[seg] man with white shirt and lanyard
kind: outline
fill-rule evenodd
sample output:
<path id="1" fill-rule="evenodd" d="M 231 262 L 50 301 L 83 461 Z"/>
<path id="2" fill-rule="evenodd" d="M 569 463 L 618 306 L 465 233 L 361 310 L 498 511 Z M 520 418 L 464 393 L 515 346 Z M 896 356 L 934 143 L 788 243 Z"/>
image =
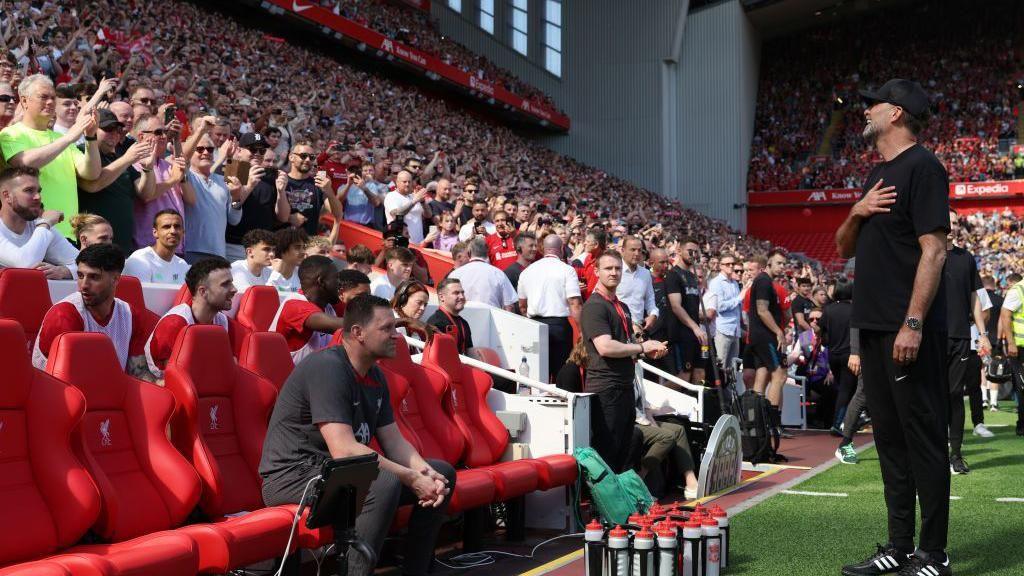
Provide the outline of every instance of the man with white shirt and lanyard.
<path id="1" fill-rule="evenodd" d="M 488 247 L 484 238 L 477 236 L 470 241 L 470 260 L 464 265 L 452 270 L 448 277 L 460 280 L 466 293 L 467 301 L 483 303 L 494 307 L 512 311 L 517 300 L 517 294 L 507 276 L 500 270 L 488 262 Z"/>
<path id="2" fill-rule="evenodd" d="M 651 272 L 642 264 L 644 260 L 642 239 L 634 236 L 627 236 L 622 243 L 622 249 L 623 267 L 621 280 L 616 290 L 616 295 L 629 309 L 636 333 L 644 333 L 654 325 L 660 313 L 656 303 Z"/>
<path id="3" fill-rule="evenodd" d="M 53 228 L 65 217 L 62 212 L 43 209 L 38 169 L 28 167 L 9 167 L 0 172 L 0 253 L 0 267 L 36 268 L 42 269 L 48 279 L 70 279 L 76 271 L 75 259 L 79 252 L 63 235 Z"/>
<path id="4" fill-rule="evenodd" d="M 570 315 L 578 321 L 582 304 L 577 274 L 574 268 L 562 261 L 563 241 L 557 234 L 548 234 L 543 241 L 543 257 L 528 266 L 519 277 L 518 288 L 519 308 L 530 318 L 548 326 L 549 360 L 549 377 L 551 381 L 568 358 L 573 346 L 573 333 L 569 319 Z"/>
<path id="5" fill-rule="evenodd" d="M 451 336 L 455 339 L 459 355 L 470 355 L 473 347 L 472 335 L 469 324 L 460 314 L 466 303 L 466 299 L 463 288 L 459 280 L 451 278 L 446 278 L 440 282 L 437 288 L 437 294 L 439 302 L 438 308 L 425 322 L 440 332 Z"/>

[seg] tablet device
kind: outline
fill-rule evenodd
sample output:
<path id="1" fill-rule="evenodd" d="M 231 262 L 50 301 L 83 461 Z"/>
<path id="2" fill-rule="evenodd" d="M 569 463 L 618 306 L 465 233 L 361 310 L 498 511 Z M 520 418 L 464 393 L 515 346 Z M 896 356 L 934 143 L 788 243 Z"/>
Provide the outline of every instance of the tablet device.
<path id="1" fill-rule="evenodd" d="M 306 522 L 307 528 L 316 528 L 327 525 L 332 525 L 342 521 L 349 525 L 353 525 L 363 506 L 370 484 L 377 478 L 379 469 L 377 452 L 353 457 L 326 460 L 321 467 L 321 478 L 317 481 Z"/>

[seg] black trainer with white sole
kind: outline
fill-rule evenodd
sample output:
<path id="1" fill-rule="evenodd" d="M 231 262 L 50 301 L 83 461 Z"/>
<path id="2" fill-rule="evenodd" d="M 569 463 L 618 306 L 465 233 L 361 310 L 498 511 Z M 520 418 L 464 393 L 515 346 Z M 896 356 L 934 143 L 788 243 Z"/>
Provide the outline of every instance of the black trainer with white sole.
<path id="1" fill-rule="evenodd" d="M 897 573 L 908 561 L 908 555 L 891 546 L 877 545 L 877 552 L 873 555 L 859 563 L 847 565 L 842 568 L 842 576 L 874 576 Z"/>
<path id="2" fill-rule="evenodd" d="M 952 576 L 953 572 L 950 566 L 950 562 L 947 555 L 944 562 L 938 562 L 928 556 L 920 551 L 918 551 L 911 555 L 899 571 L 898 576 Z"/>

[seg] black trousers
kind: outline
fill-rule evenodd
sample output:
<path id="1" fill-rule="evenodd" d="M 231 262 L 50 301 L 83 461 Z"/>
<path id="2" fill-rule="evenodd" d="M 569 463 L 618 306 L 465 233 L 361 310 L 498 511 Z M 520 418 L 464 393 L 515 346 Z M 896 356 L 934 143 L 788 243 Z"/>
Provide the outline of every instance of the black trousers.
<path id="1" fill-rule="evenodd" d="M 631 382 L 626 385 L 611 386 L 594 394 L 591 398 L 591 445 L 605 461 L 611 469 L 617 473 L 625 471 L 629 466 L 629 454 L 632 441 L 636 415 L 634 387 Z"/>
<path id="2" fill-rule="evenodd" d="M 849 355 L 838 355 L 829 357 L 829 363 L 833 378 L 833 384 L 836 388 L 835 415 L 834 419 L 827 423 L 837 427 L 844 420 L 847 408 L 858 386 L 858 379 L 848 367 Z"/>
<path id="3" fill-rule="evenodd" d="M 980 399 L 980 359 L 976 353 L 970 349 L 970 340 L 949 338 L 948 347 L 948 374 L 950 395 L 949 402 L 949 440 L 951 456 L 959 456 L 961 452 L 966 417 L 963 399 L 966 392 L 977 389 L 977 408 L 975 408 L 975 398 L 971 397 L 972 420 L 975 426 L 980 423 L 977 413 L 981 412 Z"/>
<path id="4" fill-rule="evenodd" d="M 533 319 L 548 326 L 549 367 L 549 382 L 554 382 L 559 370 L 566 362 L 573 348 L 573 334 L 571 325 L 567 317 L 546 317 L 534 316 Z"/>
<path id="5" fill-rule="evenodd" d="M 874 436 L 879 459 L 888 514 L 889 540 L 900 550 L 909 551 L 914 549 L 916 499 L 920 502 L 922 522 L 918 547 L 928 554 L 944 552 L 948 535 L 950 476 L 947 442 L 949 393 L 946 356 L 947 338 L 944 332 L 924 331 L 917 360 L 908 366 L 895 365 L 892 354 L 897 333 L 861 330 L 862 373 L 868 408 L 872 417 Z"/>

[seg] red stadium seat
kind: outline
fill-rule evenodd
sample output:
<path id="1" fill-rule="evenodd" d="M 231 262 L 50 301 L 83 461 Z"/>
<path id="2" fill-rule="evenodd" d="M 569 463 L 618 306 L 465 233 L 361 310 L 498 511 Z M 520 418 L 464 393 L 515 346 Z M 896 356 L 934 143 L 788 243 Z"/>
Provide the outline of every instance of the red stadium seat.
<path id="1" fill-rule="evenodd" d="M 15 321 L 0 319 L 0 352 L 4 369 L 4 382 L 0 389 L 0 420 L 3 424 L 0 449 L 4 455 L 0 468 L 0 476 L 6 480 L 4 490 L 0 490 L 0 506 L 5 511 L 0 517 L 0 565 L 40 559 L 46 562 L 7 569 L 4 573 L 30 573 L 61 573 L 51 565 L 56 563 L 71 574 L 87 576 L 121 574 L 180 574 L 195 570 L 195 544 L 184 534 L 155 534 L 116 544 L 67 547 L 77 542 L 96 521 L 100 513 L 100 496 L 93 479 L 75 456 L 69 439 L 85 413 L 85 401 L 81 392 L 30 366 L 23 330 Z"/>
<path id="2" fill-rule="evenodd" d="M 27 340 L 27 349 L 30 350 L 38 333 L 45 314 L 53 304 L 50 295 L 48 283 L 42 270 L 7 268 L 0 271 L 0 318 L 10 318 L 21 324 Z"/>
<path id="3" fill-rule="evenodd" d="M 149 310 L 146 306 L 143 289 L 140 280 L 133 276 L 121 275 L 118 281 L 115 293 L 116 297 L 128 303 L 144 320 L 146 324 L 145 331 L 146 335 L 151 334 L 160 318 L 159 315 Z"/>
<path id="4" fill-rule="evenodd" d="M 234 566 L 240 566 L 280 555 L 287 541 L 295 506 L 264 508 L 258 466 L 268 422 L 276 397 L 276 390 L 270 382 L 237 365 L 231 357 L 231 346 L 226 333 L 216 326 L 193 325 L 180 332 L 165 372 L 165 385 L 175 396 L 178 408 L 171 421 L 172 437 L 177 447 L 196 468 L 203 486 L 199 509 L 216 522 L 216 528 L 229 531 L 228 554 Z M 249 512 L 241 517 L 225 518 L 241 512 Z"/>
<path id="5" fill-rule="evenodd" d="M 474 349 L 477 353 L 481 361 L 497 368 L 505 368 L 497 351 L 493 349 L 484 347 L 475 347 Z"/>
<path id="6" fill-rule="evenodd" d="M 404 339 L 398 339 L 396 346 L 396 356 L 391 359 L 380 360 L 378 364 L 385 373 L 394 414 L 400 430 L 422 456 L 446 461 L 452 464 L 457 463 L 462 453 L 465 442 L 450 415 L 445 413 L 442 404 L 448 397 L 444 375 L 427 366 L 422 366 L 412 362 L 408 346 Z M 494 484 L 489 473 L 482 470 L 463 469 L 457 471 L 456 485 L 449 507 L 449 512 L 454 513 L 482 506 L 493 501 L 495 493 Z"/>
<path id="7" fill-rule="evenodd" d="M 276 289 L 270 286 L 252 286 L 242 295 L 236 315 L 236 320 L 243 326 L 253 332 L 268 332 L 280 304 L 280 298 Z"/>
<path id="8" fill-rule="evenodd" d="M 567 455 L 556 455 L 506 462 L 498 462 L 504 453 L 509 439 L 508 432 L 485 400 L 492 385 L 491 377 L 486 373 L 461 364 L 454 339 L 446 335 L 436 335 L 424 351 L 423 364 L 438 367 L 450 377 L 455 420 L 467 441 L 465 463 L 472 468 L 484 468 L 492 473 L 499 497 L 504 499 L 516 497 L 537 489 L 544 490 L 574 482 L 576 477 L 575 459 Z"/>
<path id="9" fill-rule="evenodd" d="M 294 368 L 294 364 L 286 340 L 283 335 L 276 332 L 251 332 L 245 338 L 238 359 L 239 365 L 263 377 L 272 383 L 279 392 Z"/>
<path id="10" fill-rule="evenodd" d="M 176 294 L 172 305 L 186 304 L 191 305 L 193 300 L 193 297 L 186 284 L 182 284 Z"/>
<path id="11" fill-rule="evenodd" d="M 327 347 L 338 346 L 343 343 L 343 329 L 339 329 L 334 332 L 330 341 Z"/>
<path id="12" fill-rule="evenodd" d="M 41 561 L 37 562 L 30 562 L 19 564 L 6 568 L 0 569 L 0 576 L 73 576 L 72 572 L 58 563 L 47 561 Z"/>

